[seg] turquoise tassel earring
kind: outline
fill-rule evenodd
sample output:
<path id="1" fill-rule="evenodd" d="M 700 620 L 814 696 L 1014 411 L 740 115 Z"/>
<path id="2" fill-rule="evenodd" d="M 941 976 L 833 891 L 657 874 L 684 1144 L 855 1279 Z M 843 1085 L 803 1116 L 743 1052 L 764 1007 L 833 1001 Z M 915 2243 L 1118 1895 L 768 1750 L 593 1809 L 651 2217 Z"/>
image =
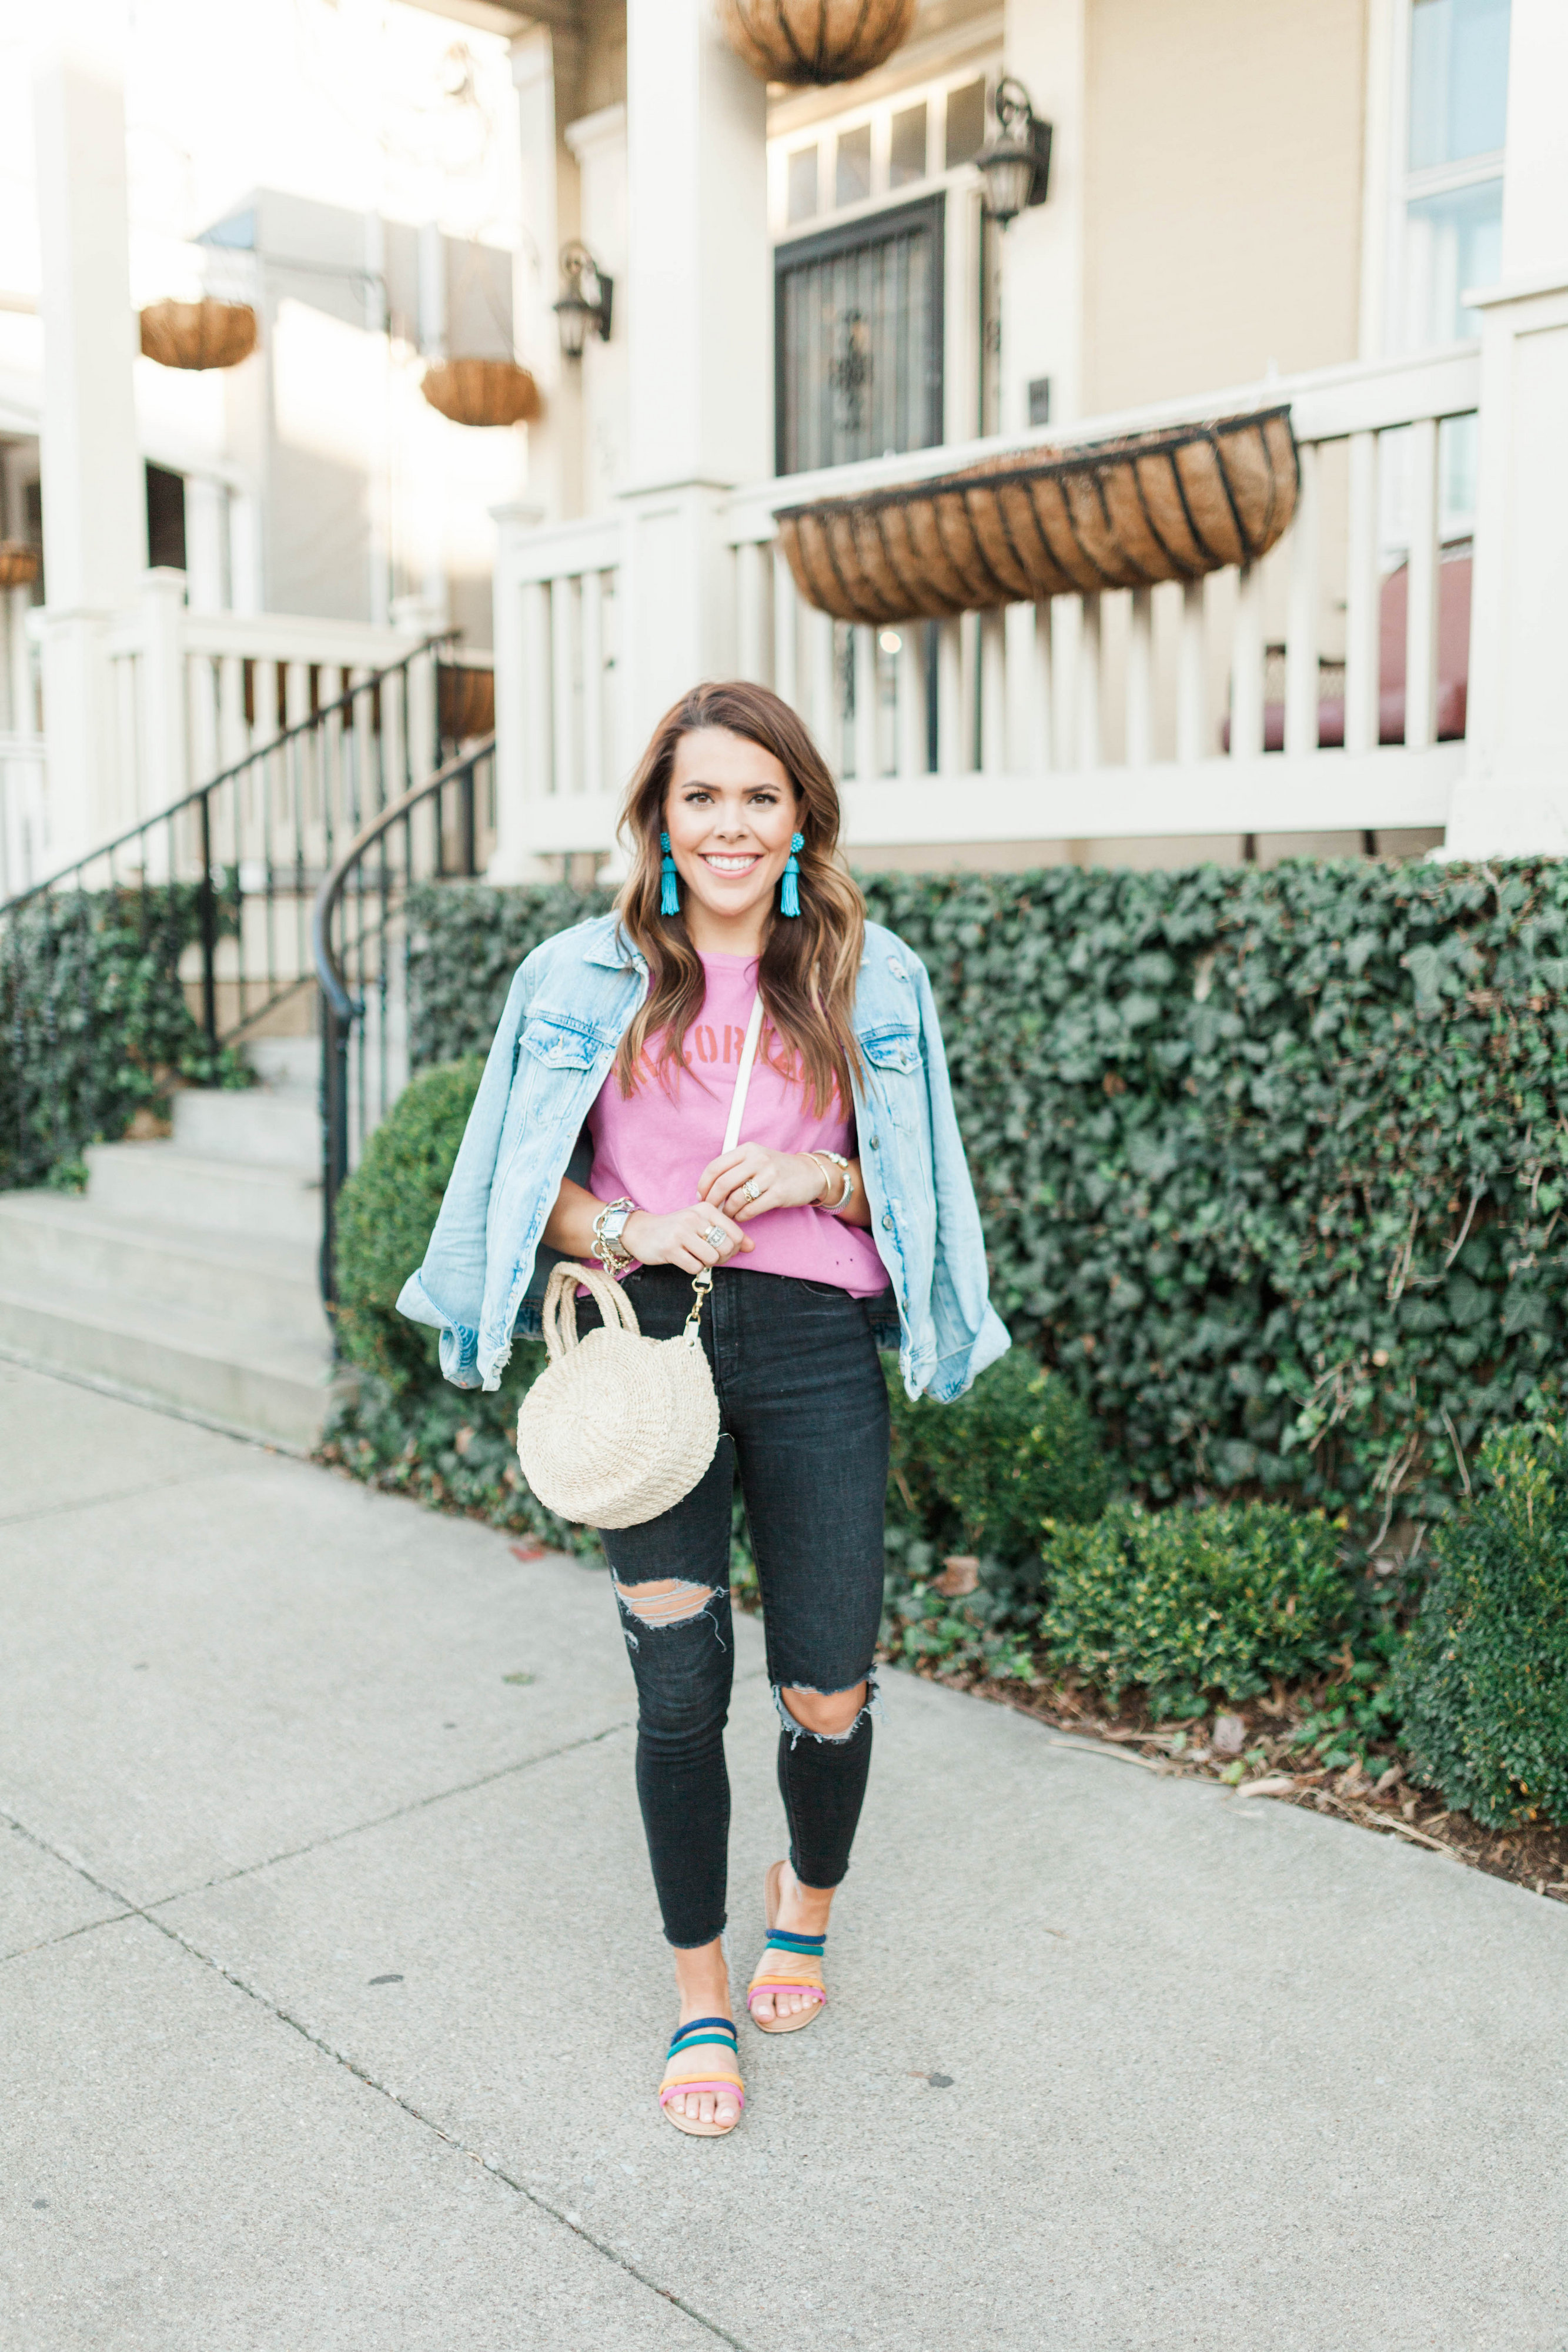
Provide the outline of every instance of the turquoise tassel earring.
<path id="1" fill-rule="evenodd" d="M 779 905 L 781 915 L 788 918 L 799 917 L 800 912 L 798 853 L 805 846 L 803 835 L 797 831 L 791 837 L 790 854 L 783 873 Z"/>
<path id="2" fill-rule="evenodd" d="M 676 868 L 671 852 L 670 839 L 667 831 L 661 834 L 661 845 L 663 850 L 661 899 L 660 905 L 662 916 L 672 916 L 678 913 L 680 906 Z"/>

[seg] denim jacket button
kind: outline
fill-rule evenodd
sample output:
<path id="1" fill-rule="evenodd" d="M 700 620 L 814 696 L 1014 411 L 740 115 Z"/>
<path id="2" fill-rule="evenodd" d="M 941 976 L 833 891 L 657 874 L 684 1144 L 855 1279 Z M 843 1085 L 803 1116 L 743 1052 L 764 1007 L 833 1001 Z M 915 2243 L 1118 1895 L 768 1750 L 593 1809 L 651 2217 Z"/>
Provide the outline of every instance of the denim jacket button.
<path id="1" fill-rule="evenodd" d="M 893 1229 L 893 1219 L 889 1213 L 884 1212 L 881 1220 L 883 1227 L 890 1233 Z"/>
<path id="2" fill-rule="evenodd" d="M 878 1139 L 874 1134 L 869 1138 L 869 1149 L 874 1150 L 878 1149 Z"/>

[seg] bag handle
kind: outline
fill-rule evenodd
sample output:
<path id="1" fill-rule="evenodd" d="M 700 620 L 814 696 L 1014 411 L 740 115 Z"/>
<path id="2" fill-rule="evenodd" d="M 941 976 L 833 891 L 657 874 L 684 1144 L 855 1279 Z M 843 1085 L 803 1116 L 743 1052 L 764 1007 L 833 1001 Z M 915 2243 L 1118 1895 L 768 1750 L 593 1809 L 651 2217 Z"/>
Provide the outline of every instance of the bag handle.
<path id="1" fill-rule="evenodd" d="M 758 1045 L 763 1018 L 763 1000 L 758 987 L 751 1010 L 743 1046 L 730 1112 L 721 1150 L 725 1154 L 734 1149 L 737 1142 L 751 1076 Z"/>
<path id="2" fill-rule="evenodd" d="M 634 1307 L 623 1290 L 601 1267 L 562 1259 L 551 1270 L 544 1297 L 541 1318 L 543 1335 L 550 1360 L 556 1360 L 578 1346 L 576 1295 L 579 1285 L 586 1286 L 600 1307 L 605 1328 L 618 1328 L 636 1338 L 641 1333 Z"/>

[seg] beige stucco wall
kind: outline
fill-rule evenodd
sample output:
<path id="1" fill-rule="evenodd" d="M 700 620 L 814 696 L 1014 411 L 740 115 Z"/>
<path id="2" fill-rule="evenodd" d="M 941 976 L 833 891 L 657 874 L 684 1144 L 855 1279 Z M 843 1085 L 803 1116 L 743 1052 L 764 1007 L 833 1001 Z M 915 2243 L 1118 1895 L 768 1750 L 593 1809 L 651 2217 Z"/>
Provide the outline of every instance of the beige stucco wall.
<path id="1" fill-rule="evenodd" d="M 1355 357 L 1360 258 L 1366 0 L 1087 0 L 1085 168 L 1084 410 L 1102 412 L 1246 382 L 1264 375 L 1271 361 L 1285 373 Z"/>

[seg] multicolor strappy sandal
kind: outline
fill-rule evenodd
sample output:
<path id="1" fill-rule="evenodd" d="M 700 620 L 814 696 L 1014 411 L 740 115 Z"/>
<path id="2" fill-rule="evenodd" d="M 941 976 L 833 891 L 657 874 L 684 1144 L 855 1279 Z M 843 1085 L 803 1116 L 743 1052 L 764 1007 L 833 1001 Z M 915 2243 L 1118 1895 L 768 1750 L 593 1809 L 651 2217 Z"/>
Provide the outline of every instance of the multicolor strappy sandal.
<path id="1" fill-rule="evenodd" d="M 779 1879 L 784 1865 L 782 1861 L 771 1864 L 765 1877 L 765 1914 L 768 1930 L 764 1950 L 747 1991 L 747 2011 L 758 2030 L 768 2033 L 785 2033 L 803 2029 L 814 2021 L 828 1999 L 821 1967 L 825 1936 L 807 1936 L 779 1929 L 774 1924 L 778 1913 Z M 786 2017 L 767 2021 L 757 2018 L 753 2005 L 757 1996 L 788 1991 L 813 1995 L 808 2007 Z"/>
<path id="2" fill-rule="evenodd" d="M 735 2127 L 735 2123 L 703 2122 L 672 2111 L 668 2102 L 676 2095 L 691 2093 L 733 2094 L 741 2111 L 745 2105 L 744 2086 L 737 2073 L 727 2071 L 722 2060 L 705 2068 L 700 2060 L 695 2061 L 695 2071 L 678 2071 L 689 2055 L 704 2045 L 720 2046 L 727 2059 L 738 2063 L 736 2028 L 727 2018 L 711 2017 L 691 2021 L 678 2028 L 671 2042 L 664 2075 L 657 2095 L 665 2118 L 681 2131 L 693 2136 L 725 2136 Z"/>

